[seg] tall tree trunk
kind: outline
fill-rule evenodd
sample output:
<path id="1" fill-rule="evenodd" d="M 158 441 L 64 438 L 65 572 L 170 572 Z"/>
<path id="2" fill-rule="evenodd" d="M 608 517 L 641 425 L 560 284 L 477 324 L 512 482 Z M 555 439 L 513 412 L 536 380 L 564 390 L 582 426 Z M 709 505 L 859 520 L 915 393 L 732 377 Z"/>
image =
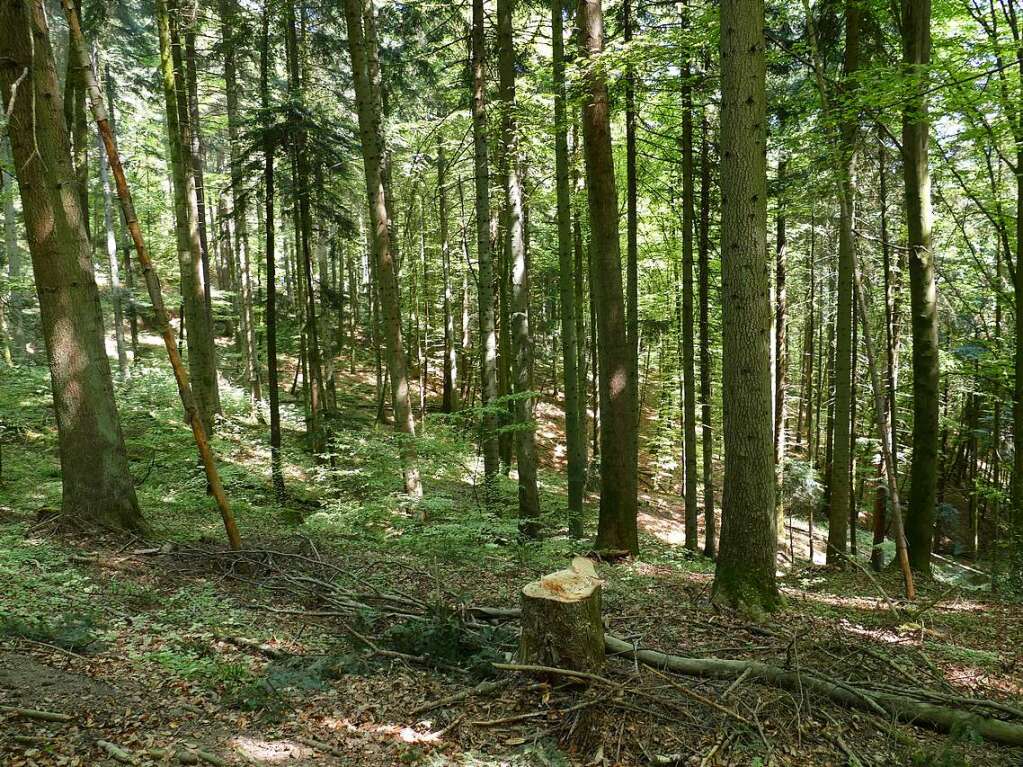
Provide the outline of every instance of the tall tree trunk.
<path id="1" fill-rule="evenodd" d="M 722 0 L 720 21 L 722 94 L 720 116 L 722 214 L 723 412 L 725 455 L 721 537 L 714 584 L 714 599 L 755 612 L 774 609 L 779 599 L 775 578 L 774 468 L 773 451 L 772 404 L 769 268 L 766 258 L 766 125 L 764 15 L 764 0 Z"/>
<path id="2" fill-rule="evenodd" d="M 381 159 L 384 153 L 380 100 L 374 91 L 368 65 L 363 23 L 364 15 L 373 15 L 372 0 L 343 0 L 348 32 L 348 40 L 355 85 L 359 126 L 371 223 L 384 336 L 396 429 L 402 434 L 401 446 L 405 493 L 415 500 L 422 497 L 415 443 L 415 426 L 410 403 L 408 381 L 402 334 L 397 275 L 390 244 L 389 219 L 384 193 Z"/>
<path id="3" fill-rule="evenodd" d="M 211 285 L 210 268 L 209 241 L 206 214 L 206 197 L 204 167 L 205 149 L 200 125 L 195 41 L 199 10 L 197 0 L 185 0 L 186 4 L 179 7 L 184 43 L 184 68 L 182 72 L 185 79 L 191 163 L 195 184 L 197 207 L 197 219 L 201 249 L 203 282 L 207 313 L 212 321 Z"/>
<path id="4" fill-rule="evenodd" d="M 498 25 L 500 92 L 503 105 L 502 118 L 506 186 L 504 190 L 506 211 L 505 252 L 509 260 L 510 288 L 511 347 L 514 358 L 511 368 L 514 397 L 515 426 L 514 435 L 517 468 L 520 527 L 526 534 L 535 535 L 538 531 L 540 507 L 537 479 L 537 469 L 530 375 L 533 351 L 529 319 L 529 279 L 526 249 L 523 197 L 520 169 L 515 89 L 515 57 L 513 27 L 514 0 L 497 0 Z"/>
<path id="5" fill-rule="evenodd" d="M 443 278 L 444 344 L 443 389 L 442 410 L 448 414 L 460 410 L 460 389 L 458 375 L 458 349 L 455 328 L 453 287 L 454 277 L 451 262 L 450 245 L 448 233 L 447 168 L 442 139 L 438 137 L 437 170 L 439 229 Z"/>
<path id="6" fill-rule="evenodd" d="M 585 91 L 582 124 L 591 233 L 592 278 L 595 290 L 593 294 L 594 303 L 601 307 L 597 315 L 599 351 L 601 497 L 596 547 L 638 552 L 635 386 L 630 370 L 630 350 L 626 330 L 626 310 L 622 287 L 617 198 L 611 140 L 608 95 L 604 74 L 591 65 L 603 52 L 604 33 L 600 0 L 579 0 L 576 16 L 581 58 L 590 63 L 584 79 Z"/>
<path id="7" fill-rule="evenodd" d="M 786 189 L 786 161 L 783 157 L 778 163 L 777 173 L 778 193 L 776 220 L 775 266 L 775 318 L 774 357 L 775 361 L 774 402 L 774 460 L 776 468 L 776 526 L 779 545 L 783 545 L 785 538 L 785 513 L 783 497 L 784 467 L 786 444 L 786 398 L 788 354 L 786 330 L 787 316 L 786 270 L 787 242 L 785 201 Z"/>
<path id="8" fill-rule="evenodd" d="M 910 494 L 905 523 L 910 563 L 913 569 L 925 573 L 930 573 L 939 462 L 939 369 L 937 295 L 935 281 L 935 256 L 932 250 L 931 234 L 932 222 L 928 155 L 929 123 L 925 90 L 928 79 L 931 43 L 930 23 L 931 0 L 903 0 L 903 66 L 919 85 L 913 87 L 914 95 L 905 103 L 902 129 L 903 159 L 909 256 L 910 293 L 912 322 L 913 415 L 912 456 L 910 471 Z M 1023 394 L 1023 372 L 1017 367 L 1017 395 Z M 1017 408 L 1017 426 L 1023 427 L 1023 408 Z M 1017 268 L 1017 280 L 1021 280 L 1023 269 Z M 1023 459 L 1017 458 L 1019 469 L 1023 470 Z"/>
<path id="9" fill-rule="evenodd" d="M 310 200 L 310 172 L 306 129 L 297 125 L 294 131 L 295 187 L 297 243 L 297 255 L 300 272 L 304 332 L 306 339 L 306 363 L 308 370 L 309 404 L 311 446 L 314 452 L 321 452 L 325 447 L 324 436 L 321 422 L 325 396 L 312 270 L 312 214 Z M 304 103 L 305 91 L 302 74 L 302 56 L 299 47 L 294 2 L 288 2 L 285 11 L 289 88 L 292 98 L 299 103 Z"/>
<path id="10" fill-rule="evenodd" d="M 264 6 L 262 14 L 262 31 L 260 49 L 260 88 L 261 106 L 264 114 L 263 137 L 264 166 L 266 290 L 266 311 L 267 380 L 270 417 L 270 440 L 271 474 L 277 504 L 283 504 L 286 494 L 283 473 L 281 451 L 281 426 L 279 394 L 277 348 L 276 226 L 275 221 L 275 175 L 274 168 L 275 144 L 270 134 L 269 59 L 270 49 L 269 30 L 271 11 L 269 1 Z M 233 210 L 237 216 L 237 207 Z"/>
<path id="11" fill-rule="evenodd" d="M 851 455 L 850 442 L 852 391 L 851 373 L 853 302 L 853 278 L 855 198 L 856 144 L 859 130 L 855 114 L 844 114 L 839 125 L 840 183 L 840 221 L 835 332 L 835 367 L 834 429 L 830 478 L 830 496 L 827 559 L 828 564 L 843 565 L 847 546 L 851 499 L 850 476 Z M 846 29 L 844 79 L 848 91 L 852 89 L 853 77 L 858 67 L 861 12 L 855 0 L 848 0 L 846 7 Z M 838 105 L 837 109 L 848 111 L 847 105 Z"/>
<path id="12" fill-rule="evenodd" d="M 586 305 L 589 257 L 584 248 L 581 223 L 580 202 L 576 202 L 572 209 L 572 239 L 574 282 L 573 289 L 576 309 L 575 320 L 575 335 L 577 346 L 579 428 L 581 433 L 581 461 L 583 468 L 584 491 L 590 476 L 588 463 L 587 420 L 590 415 L 588 396 L 588 374 L 586 320 Z M 579 170 L 580 142 L 578 133 L 578 119 L 572 119 L 570 170 L 570 182 L 578 200 L 583 190 L 582 180 Z M 595 407 L 591 416 L 595 427 L 599 418 Z M 591 336 L 591 344 L 595 343 L 595 331 Z"/>
<path id="13" fill-rule="evenodd" d="M 87 236 L 91 237 L 91 228 L 89 198 L 88 146 L 89 134 L 86 116 L 86 94 L 83 82 L 83 74 L 74 56 L 68 55 L 64 88 L 63 112 L 71 147 L 71 161 Z M 81 9 L 76 5 L 73 12 L 81 25 Z"/>
<path id="14" fill-rule="evenodd" d="M 1017 124 L 1014 136 L 1016 144 L 1016 244 L 1014 280 L 1014 295 L 1016 326 L 1014 356 L 1014 396 L 1013 419 L 1014 435 L 1023 435 L 1023 378 L 1023 109 L 1017 108 Z M 1023 578 L 1023 449 L 1016 449 L 1014 453 L 1011 492 L 1012 503 L 1011 536 L 1012 564 L 1015 578 Z M 1018 74 L 1020 85 L 1023 91 L 1023 46 L 1018 45 L 1016 53 Z M 1018 42 L 1020 39 L 1018 17 L 1014 12 L 1010 19 Z"/>
<path id="15" fill-rule="evenodd" d="M 709 295 L 710 277 L 709 263 L 710 241 L 710 196 L 711 192 L 710 131 L 705 109 L 701 109 L 700 188 L 700 220 L 698 249 L 699 271 L 699 344 L 702 457 L 702 471 L 705 535 L 704 554 L 713 558 L 717 551 L 717 522 L 715 512 L 713 467 L 714 447 L 714 432 L 712 422 L 712 400 L 713 363 L 711 358 L 709 312 L 710 299 Z"/>
<path id="16" fill-rule="evenodd" d="M 9 292 L 10 334 L 14 362 L 24 357 L 26 350 L 26 341 L 22 309 L 24 301 L 23 293 L 17 285 L 22 275 L 22 255 L 18 240 L 17 223 L 15 209 L 15 177 L 5 170 L 0 170 L 2 177 L 3 209 L 4 213 L 4 239 L 7 262 L 7 272 L 12 284 Z M 5 134 L 2 139 L 2 154 L 4 167 L 13 167 L 13 160 L 10 155 L 10 140 Z"/>
<path id="17" fill-rule="evenodd" d="M 174 44 L 168 6 L 164 0 L 156 0 L 157 18 L 160 42 L 160 62 L 166 110 L 166 119 L 174 193 L 177 247 L 180 273 L 189 368 L 197 405 L 206 435 L 212 435 L 213 416 L 217 411 L 219 401 L 212 331 L 207 310 L 203 285 L 201 246 L 198 238 L 197 207 L 195 184 L 190 156 L 187 124 L 181 122 L 182 109 L 187 109 L 181 79 L 176 72 L 173 50 L 180 47 Z"/>
<path id="18" fill-rule="evenodd" d="M 561 333 L 564 375 L 564 397 L 568 498 L 568 520 L 569 532 L 572 537 L 581 538 L 584 534 L 583 509 L 586 475 L 586 448 L 584 423 L 580 409 L 579 360 L 577 345 L 577 317 L 580 307 L 576 300 L 575 287 L 576 280 L 582 277 L 575 272 L 582 264 L 574 261 L 573 244 L 566 94 L 563 15 L 564 11 L 562 0 L 551 0 L 553 52 L 557 223 Z"/>
<path id="19" fill-rule="evenodd" d="M 698 548 L 697 466 L 696 443 L 696 397 L 693 275 L 694 261 L 694 244 L 693 239 L 695 198 L 693 158 L 693 88 L 691 63 L 687 53 L 681 68 L 682 124 L 681 151 L 682 173 L 682 275 L 681 330 L 683 379 L 683 404 L 685 499 L 685 547 L 695 552 Z M 684 22 L 688 28 L 689 10 L 684 10 Z"/>
<path id="20" fill-rule="evenodd" d="M 473 0 L 470 48 L 472 72 L 472 108 L 475 180 L 479 318 L 481 366 L 481 397 L 482 403 L 481 450 L 484 461 L 484 478 L 488 501 L 493 499 L 497 475 L 500 469 L 500 460 L 497 427 L 496 401 L 498 397 L 497 348 L 494 301 L 494 272 L 490 246 L 489 165 L 485 89 L 485 13 L 483 0 Z"/>
<path id="21" fill-rule="evenodd" d="M 636 127 L 637 116 L 636 101 L 636 81 L 634 69 L 631 63 L 626 66 L 625 79 L 626 174 L 626 219 L 627 225 L 626 248 L 626 325 L 629 348 L 629 374 L 636 394 L 640 393 L 639 378 L 638 264 L 638 189 Z M 623 35 L 626 46 L 631 42 L 633 35 L 633 15 L 632 0 L 623 0 Z M 690 548 L 695 547 L 695 529 L 690 531 L 690 508 L 687 502 L 686 511 L 686 545 Z M 638 429 L 642 407 L 641 396 L 635 396 L 635 406 L 636 412 L 634 416 Z M 692 531 L 693 541 L 689 540 Z"/>
<path id="22" fill-rule="evenodd" d="M 816 256 L 816 227 L 815 210 L 811 206 L 809 241 L 807 252 L 807 310 L 804 316 L 800 393 L 795 438 L 797 448 L 801 445 L 804 431 L 804 422 L 807 442 L 807 457 L 812 461 L 813 451 L 812 433 L 813 429 L 813 404 L 814 400 L 813 377 L 814 369 L 816 330 L 817 281 L 815 260 Z"/>
<path id="23" fill-rule="evenodd" d="M 878 128 L 878 190 L 880 234 L 884 275 L 885 307 L 885 337 L 887 398 L 889 410 L 889 423 L 892 430 L 891 440 L 893 451 L 893 459 L 897 469 L 898 461 L 897 418 L 897 393 L 900 339 L 898 303 L 900 282 L 899 270 L 892 258 L 892 249 L 889 238 L 888 227 L 887 156 L 882 130 Z"/>
<path id="24" fill-rule="evenodd" d="M 115 341 L 120 374 L 123 378 L 128 372 L 128 364 L 124 331 L 122 293 L 119 271 L 117 240 L 114 225 L 114 215 L 107 163 L 104 157 L 102 140 L 97 133 L 98 152 L 97 156 L 103 200 L 103 208 L 105 240 L 108 261 Z"/>
<path id="25" fill-rule="evenodd" d="M 238 41 L 237 0 L 219 0 L 218 6 L 224 61 L 224 70 L 229 146 L 229 156 L 231 187 L 231 216 L 234 226 L 234 252 L 225 254 L 227 260 L 235 261 L 239 266 L 240 278 L 239 318 L 241 329 L 241 344 L 243 368 L 251 397 L 257 401 L 261 399 L 259 370 L 255 339 L 255 329 L 252 314 L 252 294 L 247 213 L 247 199 L 243 189 L 241 134 L 242 127 L 239 100 L 240 91 L 237 74 L 237 51 Z"/>
<path id="26" fill-rule="evenodd" d="M 90 243 L 72 164 L 68 131 L 62 117 L 62 105 L 43 3 L 35 1 L 0 5 L 0 90 L 8 109 L 10 141 L 23 204 L 23 214 L 35 278 L 57 422 L 63 492 L 62 511 L 72 522 L 139 531 L 144 528 L 128 463 L 105 350 L 99 294 L 92 267 Z"/>

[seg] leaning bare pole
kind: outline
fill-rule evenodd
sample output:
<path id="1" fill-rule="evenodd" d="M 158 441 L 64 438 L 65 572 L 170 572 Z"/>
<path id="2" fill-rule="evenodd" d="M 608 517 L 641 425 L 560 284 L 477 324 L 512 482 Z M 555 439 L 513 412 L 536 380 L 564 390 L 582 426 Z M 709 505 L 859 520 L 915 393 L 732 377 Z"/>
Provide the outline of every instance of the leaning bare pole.
<path id="1" fill-rule="evenodd" d="M 224 491 L 209 442 L 189 383 L 187 373 L 177 349 L 176 341 L 163 300 L 159 279 L 145 245 L 102 96 L 93 71 L 90 57 L 72 0 L 61 0 L 69 27 L 72 52 L 78 59 L 85 81 L 93 114 L 113 173 L 126 224 L 131 235 L 160 330 L 175 376 L 183 406 L 204 466 L 211 492 L 217 502 L 231 548 L 238 550 L 241 546 L 240 535 Z"/>
<path id="2" fill-rule="evenodd" d="M 854 249 L 852 256 L 854 290 L 863 331 L 864 342 L 875 400 L 875 412 L 882 449 L 882 457 L 892 509 L 892 517 L 898 562 L 904 578 L 906 597 L 911 600 L 915 599 L 915 585 L 909 560 L 894 463 L 889 420 L 889 410 L 884 389 L 880 380 L 868 318 L 867 306 L 857 257 Z"/>

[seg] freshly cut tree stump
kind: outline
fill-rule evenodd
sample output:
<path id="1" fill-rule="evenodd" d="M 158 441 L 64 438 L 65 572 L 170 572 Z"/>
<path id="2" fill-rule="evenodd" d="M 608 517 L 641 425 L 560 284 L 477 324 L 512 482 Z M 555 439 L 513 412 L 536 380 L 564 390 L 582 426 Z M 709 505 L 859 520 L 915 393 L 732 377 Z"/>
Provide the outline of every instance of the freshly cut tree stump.
<path id="1" fill-rule="evenodd" d="M 518 659 L 525 664 L 544 665 L 580 671 L 597 671 L 605 664 L 604 634 L 601 616 L 601 581 L 597 578 L 593 563 L 588 558 L 576 557 L 568 569 L 555 572 L 525 586 L 522 591 L 521 633 Z"/>

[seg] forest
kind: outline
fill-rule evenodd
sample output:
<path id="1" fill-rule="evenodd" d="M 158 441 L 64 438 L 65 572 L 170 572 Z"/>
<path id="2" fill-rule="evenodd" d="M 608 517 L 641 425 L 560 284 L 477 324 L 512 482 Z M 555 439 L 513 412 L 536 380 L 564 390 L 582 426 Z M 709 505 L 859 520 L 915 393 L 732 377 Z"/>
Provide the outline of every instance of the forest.
<path id="1" fill-rule="evenodd" d="M 150 765 L 694 766 L 1007 767 L 1023 763 L 1023 397 L 1023 1 L 986 0 L 0 0 L 0 764 L 11 767 Z"/>

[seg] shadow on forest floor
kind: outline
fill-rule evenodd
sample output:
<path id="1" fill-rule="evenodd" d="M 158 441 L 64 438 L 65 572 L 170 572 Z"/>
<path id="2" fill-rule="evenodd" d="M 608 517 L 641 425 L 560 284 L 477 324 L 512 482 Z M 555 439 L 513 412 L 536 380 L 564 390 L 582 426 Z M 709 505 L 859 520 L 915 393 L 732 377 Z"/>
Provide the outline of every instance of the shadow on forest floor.
<path id="1" fill-rule="evenodd" d="M 0 508 L 0 704 L 67 714 L 69 721 L 44 721 L 6 712 L 0 726 L 4 764 L 89 765 L 116 760 L 106 742 L 147 764 L 174 750 L 231 764 L 443 765 L 652 764 L 658 756 L 681 755 L 680 764 L 1018 765 L 1023 752 L 976 742 L 970 734 L 940 735 L 765 685 L 664 676 L 615 659 L 607 667 L 610 689 L 498 678 L 489 664 L 515 651 L 515 622 L 488 621 L 471 606 L 515 607 L 523 584 L 588 548 L 565 535 L 558 402 L 548 399 L 538 411 L 545 467 L 541 475 L 545 539 L 521 542 L 516 531 L 514 477 L 501 479 L 499 514 L 478 504 L 479 465 L 469 424 L 429 410 L 419 444 L 430 523 L 418 523 L 401 494 L 395 438 L 388 427 L 376 425 L 373 375 L 345 373 L 338 382 L 339 412 L 330 420 L 331 450 L 314 462 L 302 446 L 302 414 L 285 391 L 285 457 L 289 504 L 277 508 L 270 490 L 265 433 L 242 392 L 227 386 L 215 444 L 247 550 L 229 554 L 180 416 L 172 381 L 161 364 L 139 370 L 118 388 L 126 437 L 142 505 L 153 530 L 146 539 L 57 536 L 35 526 L 39 511 L 59 505 L 60 480 L 45 368 L 21 368 L 0 380 L 4 464 Z M 601 568 L 607 629 L 638 644 L 686 656 L 759 660 L 792 669 L 816 669 L 849 682 L 920 686 L 943 693 L 1016 701 L 1023 695 L 1023 628 L 1017 605 L 938 581 L 922 583 L 916 605 L 902 604 L 898 575 L 807 566 L 806 521 L 794 517 L 795 564 L 781 567 L 786 604 L 777 616 L 759 623 L 716 610 L 708 601 L 714 563 L 681 547 L 681 505 L 676 495 L 644 488 L 642 557 Z M 595 497 L 588 498 L 588 521 L 592 527 Z"/>

